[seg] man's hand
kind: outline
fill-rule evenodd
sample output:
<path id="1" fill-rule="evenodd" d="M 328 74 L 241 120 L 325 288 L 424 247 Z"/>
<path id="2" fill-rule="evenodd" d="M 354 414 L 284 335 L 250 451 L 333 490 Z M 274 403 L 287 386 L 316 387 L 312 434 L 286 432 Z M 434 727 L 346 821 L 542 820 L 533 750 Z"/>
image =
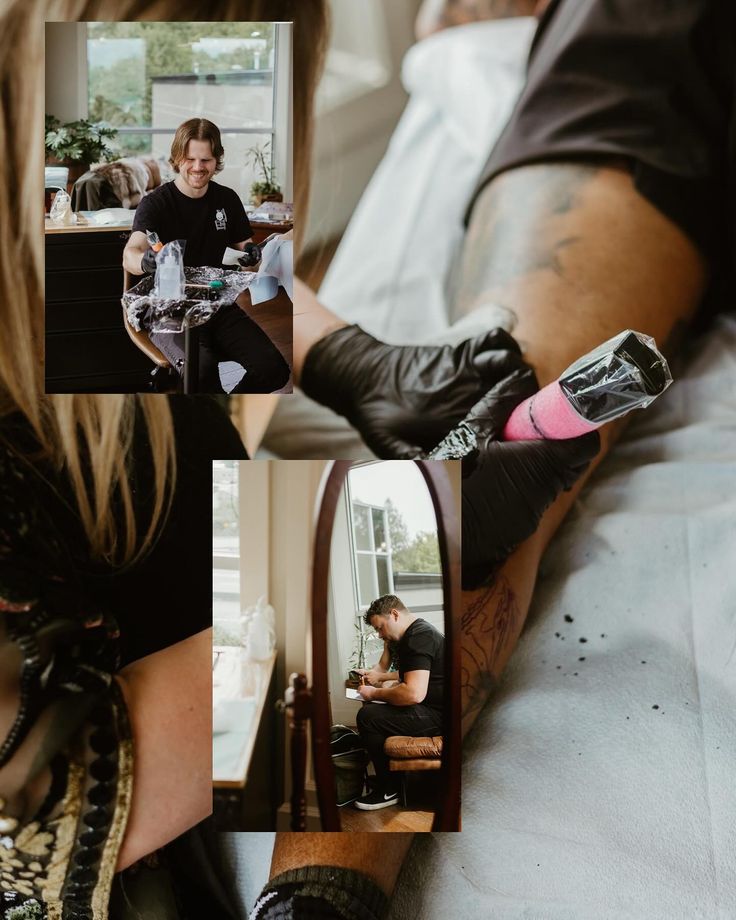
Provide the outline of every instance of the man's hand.
<path id="1" fill-rule="evenodd" d="M 301 375 L 301 387 L 307 395 L 344 416 L 360 433 L 368 446 L 380 457 L 402 459 L 413 458 L 434 447 L 489 389 L 515 371 L 525 367 L 516 341 L 502 329 L 496 329 L 455 346 L 395 346 L 382 343 L 356 326 L 346 326 L 329 333 L 312 345 L 305 357 Z"/>
<path id="2" fill-rule="evenodd" d="M 376 695 L 377 690 L 375 687 L 367 685 L 360 685 L 357 689 L 359 694 L 364 700 L 369 701 L 373 699 Z"/>
<path id="3" fill-rule="evenodd" d="M 601 448 L 597 431 L 568 440 L 500 441 L 501 433 L 510 414 L 518 404 L 537 390 L 534 374 L 529 370 L 514 375 L 491 390 L 473 409 L 460 425 L 475 436 L 477 451 L 463 460 L 462 507 L 462 581 L 464 589 L 476 588 L 485 581 L 519 544 L 535 531 L 544 512 L 563 490 L 570 489 Z"/>
<path id="4" fill-rule="evenodd" d="M 153 249 L 147 249 L 142 258 L 141 265 L 141 269 L 144 274 L 151 274 L 155 273 L 157 265 L 156 260 L 156 254 Z"/>
<path id="5" fill-rule="evenodd" d="M 244 255 L 238 259 L 239 264 L 244 267 L 252 267 L 258 264 L 261 260 L 261 247 L 251 242 L 249 242 L 244 245 L 243 251 Z"/>
<path id="6" fill-rule="evenodd" d="M 378 671 L 374 669 L 355 669 L 364 679 L 367 684 L 374 687 L 379 687 L 386 677 L 386 673 Z"/>

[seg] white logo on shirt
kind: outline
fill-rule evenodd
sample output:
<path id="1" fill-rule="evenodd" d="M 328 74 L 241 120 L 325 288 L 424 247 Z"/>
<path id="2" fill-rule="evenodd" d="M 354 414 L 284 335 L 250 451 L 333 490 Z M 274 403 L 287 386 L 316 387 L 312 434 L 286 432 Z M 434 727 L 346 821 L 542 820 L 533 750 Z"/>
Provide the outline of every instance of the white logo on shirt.
<path id="1" fill-rule="evenodd" d="M 226 228 L 227 218 L 224 209 L 217 209 L 215 217 L 215 226 L 217 230 L 225 230 Z"/>

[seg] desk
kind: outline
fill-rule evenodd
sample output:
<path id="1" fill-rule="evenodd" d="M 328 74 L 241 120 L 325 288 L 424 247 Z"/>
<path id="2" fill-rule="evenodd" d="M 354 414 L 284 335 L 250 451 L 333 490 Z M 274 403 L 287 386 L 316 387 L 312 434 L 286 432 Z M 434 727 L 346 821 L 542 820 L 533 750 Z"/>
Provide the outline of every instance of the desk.
<path id="1" fill-rule="evenodd" d="M 275 818 L 275 779 L 278 769 L 272 761 L 275 736 L 274 715 L 274 676 L 276 653 L 264 662 L 250 662 L 245 676 L 241 677 L 240 648 L 214 648 L 216 654 L 214 704 L 227 699 L 239 725 L 236 730 L 213 734 L 213 776 L 215 821 L 219 830 L 273 830 Z"/>
<path id="2" fill-rule="evenodd" d="M 253 233 L 252 238 L 255 243 L 260 244 L 269 236 L 274 233 L 282 234 L 287 232 L 293 228 L 293 221 L 261 221 L 250 219 L 250 221 Z"/>

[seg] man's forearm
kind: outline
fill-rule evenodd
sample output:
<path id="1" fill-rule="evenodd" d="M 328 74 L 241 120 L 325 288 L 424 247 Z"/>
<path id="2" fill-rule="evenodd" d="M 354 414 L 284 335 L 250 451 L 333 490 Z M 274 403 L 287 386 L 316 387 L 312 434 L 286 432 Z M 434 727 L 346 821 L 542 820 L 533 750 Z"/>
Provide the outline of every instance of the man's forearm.
<path id="1" fill-rule="evenodd" d="M 422 701 L 416 698 L 416 694 L 407 684 L 403 682 L 394 687 L 386 688 L 377 688 L 371 699 L 372 699 L 398 706 L 405 706 L 414 705 Z"/>
<path id="2" fill-rule="evenodd" d="M 134 275 L 140 275 L 144 274 L 141 265 L 141 261 L 143 257 L 145 250 L 140 250 L 136 248 L 128 247 L 123 251 L 123 266 L 125 270 Z"/>
<path id="3" fill-rule="evenodd" d="M 698 305 L 705 284 L 706 270 L 702 257 L 684 234 L 636 191 L 628 171 L 620 165 L 553 163 L 515 169 L 497 178 L 482 191 L 474 208 L 462 259 L 461 284 L 454 299 L 454 315 L 459 318 L 488 303 L 501 304 L 517 319 L 513 332 L 543 385 L 556 378 L 573 360 L 625 328 L 633 328 L 653 336 L 667 353 Z M 535 535 L 519 547 L 488 588 L 464 594 L 462 629 L 463 731 L 469 730 L 516 644 L 528 611 L 541 555 L 591 471 L 568 493 L 563 494 L 546 513 Z M 602 428 L 600 461 L 622 426 Z"/>

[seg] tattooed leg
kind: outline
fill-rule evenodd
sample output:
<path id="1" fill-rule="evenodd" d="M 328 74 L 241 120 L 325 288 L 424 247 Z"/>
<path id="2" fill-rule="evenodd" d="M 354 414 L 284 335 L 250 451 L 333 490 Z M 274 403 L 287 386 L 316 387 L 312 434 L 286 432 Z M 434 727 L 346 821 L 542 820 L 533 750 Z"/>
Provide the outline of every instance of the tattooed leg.
<path id="1" fill-rule="evenodd" d="M 461 623 L 461 707 L 463 722 L 463 735 L 469 729 L 494 688 L 497 679 L 496 666 L 500 649 L 507 643 L 509 635 L 519 631 L 523 622 L 515 596 L 507 577 L 500 575 L 489 587 L 464 594 L 464 606 Z"/>

